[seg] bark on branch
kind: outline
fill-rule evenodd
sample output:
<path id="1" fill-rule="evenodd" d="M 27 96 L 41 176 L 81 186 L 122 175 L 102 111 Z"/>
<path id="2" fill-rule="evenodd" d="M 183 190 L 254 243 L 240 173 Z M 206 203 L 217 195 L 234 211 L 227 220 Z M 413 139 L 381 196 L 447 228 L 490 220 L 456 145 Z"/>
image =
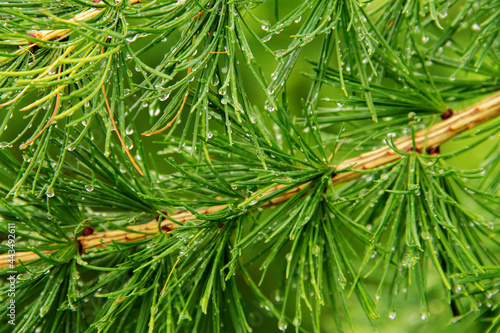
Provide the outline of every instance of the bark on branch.
<path id="1" fill-rule="evenodd" d="M 49 41 L 61 38 L 67 35 L 72 32 L 72 29 L 58 29 L 56 30 L 39 30 L 33 31 L 29 34 L 35 38 L 42 41 Z M 95 17 L 101 12 L 103 8 L 92 8 L 87 10 L 76 15 L 67 22 L 74 22 L 85 21 Z M 140 2 L 140 0 L 131 0 L 130 3 L 135 4 Z M 95 3 L 101 2 L 100 0 L 96 0 Z M 118 3 L 121 1 L 115 1 Z"/>
<path id="2" fill-rule="evenodd" d="M 500 91 L 455 114 L 447 114 L 445 118 L 428 128 L 415 132 L 415 142 L 417 150 L 435 148 L 460 133 L 476 126 L 500 115 Z M 336 185 L 362 176 L 364 173 L 357 172 L 357 170 L 369 170 L 395 161 L 403 157 L 389 147 L 384 147 L 374 151 L 363 153 L 356 157 L 346 160 L 335 166 L 335 174 L 332 179 L 332 184 Z M 103 247 L 113 242 L 131 242 L 151 237 L 159 232 L 159 222 L 155 219 L 145 224 L 126 227 L 133 232 L 118 230 L 97 232 L 81 236 L 77 239 L 81 252 L 92 248 Z M 177 225 L 196 218 L 191 212 L 181 212 L 170 216 L 160 223 L 160 228 L 165 231 L 174 230 Z M 283 202 L 291 198 L 309 183 L 305 183 L 259 206 L 266 207 Z M 411 136 L 406 136 L 396 140 L 394 144 L 397 150 L 406 152 L 412 149 L 413 145 Z M 20 259 L 25 263 L 39 258 L 34 252 L 18 252 L 14 263 L 18 264 Z M 214 214 L 224 209 L 228 205 L 218 205 L 197 211 L 201 214 Z M 9 267 L 9 255 L 0 255 L 0 268 Z M 279 185 L 264 193 L 262 197 L 283 188 L 287 185 Z M 342 172 L 350 167 L 352 171 Z"/>

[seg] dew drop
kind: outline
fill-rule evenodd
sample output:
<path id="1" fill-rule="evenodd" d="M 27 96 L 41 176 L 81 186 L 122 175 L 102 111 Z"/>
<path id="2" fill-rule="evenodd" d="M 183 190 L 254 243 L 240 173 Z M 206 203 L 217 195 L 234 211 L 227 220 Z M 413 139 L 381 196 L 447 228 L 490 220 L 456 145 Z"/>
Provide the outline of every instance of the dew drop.
<path id="1" fill-rule="evenodd" d="M 137 38 L 139 36 L 137 33 L 136 35 L 126 38 L 126 41 L 130 42 L 134 42 Z"/>
<path id="2" fill-rule="evenodd" d="M 160 97 L 159 98 L 160 101 L 164 101 L 168 99 L 170 95 L 170 93 L 168 93 Z"/>
<path id="3" fill-rule="evenodd" d="M 281 331 L 283 331 L 287 329 L 287 324 L 285 319 L 284 318 L 280 318 L 279 322 L 278 327 Z"/>
<path id="4" fill-rule="evenodd" d="M 478 24 L 476 23 L 472 25 L 471 28 L 472 31 L 479 31 L 481 30 L 481 26 Z"/>

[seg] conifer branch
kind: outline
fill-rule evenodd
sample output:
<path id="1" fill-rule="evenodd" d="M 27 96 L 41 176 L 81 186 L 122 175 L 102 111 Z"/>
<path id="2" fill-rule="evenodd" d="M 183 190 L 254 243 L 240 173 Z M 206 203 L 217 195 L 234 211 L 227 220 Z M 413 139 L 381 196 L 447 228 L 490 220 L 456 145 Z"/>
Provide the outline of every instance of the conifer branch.
<path id="1" fill-rule="evenodd" d="M 463 110 L 454 114 L 449 109 L 442 115 L 444 119 L 426 129 L 420 130 L 414 134 L 415 147 L 414 147 L 412 135 L 400 138 L 393 142 L 393 145 L 385 147 L 369 152 L 363 153 L 356 157 L 346 160 L 335 166 L 335 173 L 332 179 L 332 185 L 337 185 L 359 177 L 363 175 L 359 170 L 370 170 L 398 160 L 403 157 L 398 152 L 407 152 L 414 149 L 418 152 L 438 147 L 458 134 L 496 117 L 500 116 L 500 91 Z M 81 252 L 94 248 L 104 247 L 114 242 L 131 242 L 154 236 L 159 232 L 158 228 L 167 232 L 173 230 L 180 224 L 196 218 L 196 215 L 189 212 L 181 212 L 172 215 L 160 222 L 156 219 L 144 224 L 126 227 L 132 231 L 130 232 L 119 230 L 100 232 L 90 232 L 77 238 L 78 245 Z M 259 206 L 266 207 L 286 201 L 307 186 L 310 182 L 307 182 Z M 25 263 L 39 258 L 37 254 L 32 252 L 16 252 L 15 264 L 19 264 L 19 260 Z M 197 211 L 200 215 L 217 213 L 229 206 L 224 204 L 210 207 Z M 9 266 L 9 255 L 0 255 L 0 269 Z M 260 197 L 263 197 L 290 185 L 278 185 L 263 193 Z M 54 251 L 41 251 L 46 255 Z"/>
<path id="2" fill-rule="evenodd" d="M 72 29 L 58 29 L 54 30 L 44 30 L 34 31 L 30 32 L 30 35 L 35 38 L 42 41 L 49 41 L 61 38 L 67 35 L 72 32 Z M 87 10 L 76 15 L 71 19 L 66 22 L 72 22 L 85 21 L 93 18 L 101 12 L 103 8 L 93 8 L 88 10 Z M 130 0 L 130 3 L 133 4 L 140 3 L 140 0 Z M 95 0 L 94 3 L 98 3 L 102 0 Z M 31 43 L 30 47 L 36 45 Z M 119 3 L 119 0 L 116 2 Z"/>

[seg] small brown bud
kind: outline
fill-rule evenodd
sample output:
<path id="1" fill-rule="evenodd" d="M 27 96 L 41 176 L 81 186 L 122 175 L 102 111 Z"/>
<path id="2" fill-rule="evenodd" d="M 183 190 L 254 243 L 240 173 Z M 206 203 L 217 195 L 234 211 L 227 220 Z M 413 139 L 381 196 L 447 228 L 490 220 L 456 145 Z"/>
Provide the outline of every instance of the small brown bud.
<path id="1" fill-rule="evenodd" d="M 453 116 L 454 112 L 449 108 L 441 115 L 441 119 L 444 120 L 448 119 Z"/>
<path id="2" fill-rule="evenodd" d="M 435 146 L 437 147 L 432 147 L 427 149 L 426 151 L 428 155 L 439 155 L 440 153 L 440 146 Z"/>
<path id="3" fill-rule="evenodd" d="M 84 236 L 92 235 L 94 233 L 94 229 L 90 226 L 88 226 L 84 228 L 81 235 Z"/>

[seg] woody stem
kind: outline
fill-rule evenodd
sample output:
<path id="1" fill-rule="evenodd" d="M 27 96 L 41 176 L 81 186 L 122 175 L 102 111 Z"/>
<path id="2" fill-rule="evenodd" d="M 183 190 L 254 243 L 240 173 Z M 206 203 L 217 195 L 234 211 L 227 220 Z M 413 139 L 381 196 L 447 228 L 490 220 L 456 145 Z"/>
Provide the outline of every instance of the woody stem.
<path id="1" fill-rule="evenodd" d="M 467 108 L 450 116 L 449 118 L 442 120 L 427 128 L 419 131 L 414 134 L 415 149 L 419 151 L 436 147 L 449 140 L 458 134 L 496 117 L 500 115 L 500 91 Z M 93 234 L 78 237 L 77 241 L 82 252 L 92 248 L 104 247 L 113 242 L 130 242 L 147 238 L 155 235 L 162 230 L 167 231 L 174 230 L 177 225 L 196 218 L 191 212 L 182 212 L 171 215 L 160 223 L 155 219 L 145 224 L 126 227 L 131 231 L 117 230 L 91 233 Z M 376 168 L 400 159 L 403 157 L 390 147 L 385 147 L 365 153 L 345 161 L 333 167 L 335 171 L 331 184 L 336 185 L 360 177 L 364 174 L 359 170 L 367 170 Z M 269 201 L 260 205 L 260 207 L 266 207 L 280 203 L 289 199 L 309 184 L 304 183 Z M 397 151 L 406 152 L 414 148 L 412 136 L 406 136 L 395 140 L 394 147 Z M 18 264 L 20 259 L 25 263 L 39 258 L 37 254 L 29 251 L 16 253 L 15 263 Z M 225 209 L 228 205 L 216 205 L 198 211 L 198 214 L 213 214 Z M 0 255 L 0 268 L 9 267 L 9 255 Z M 261 198 L 281 189 L 288 185 L 278 185 L 263 193 Z"/>

